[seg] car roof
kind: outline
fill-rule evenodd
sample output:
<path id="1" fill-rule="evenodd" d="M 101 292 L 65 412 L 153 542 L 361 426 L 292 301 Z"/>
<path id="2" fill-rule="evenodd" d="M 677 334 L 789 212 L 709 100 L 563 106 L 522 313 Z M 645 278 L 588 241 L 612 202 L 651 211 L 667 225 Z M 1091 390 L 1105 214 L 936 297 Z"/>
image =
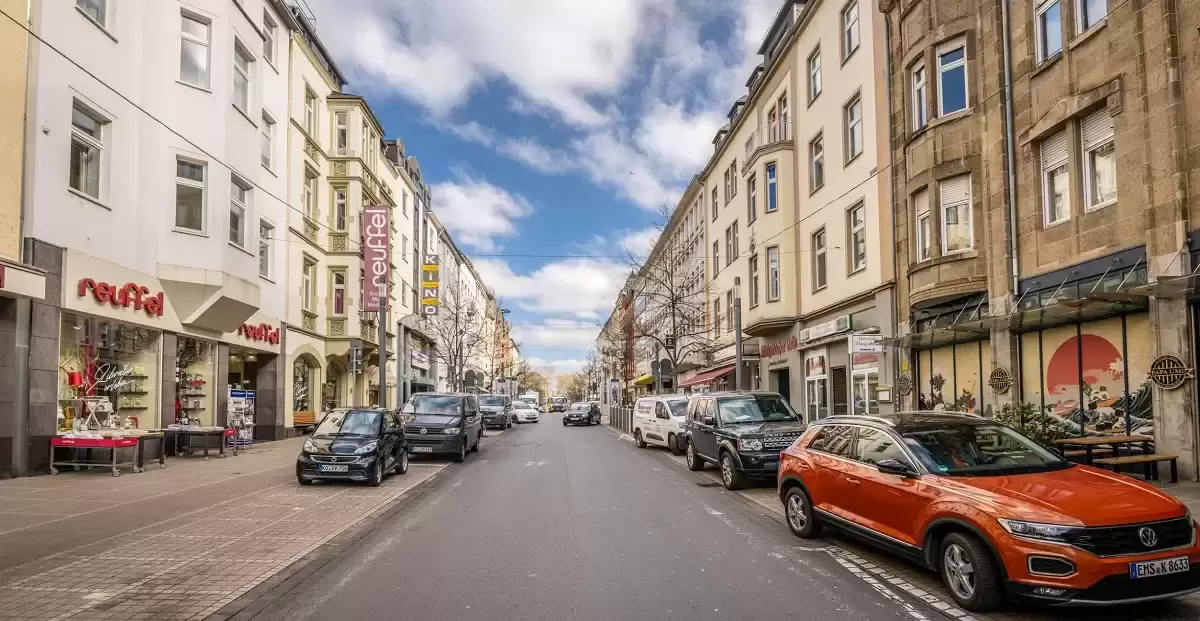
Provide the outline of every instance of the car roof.
<path id="1" fill-rule="evenodd" d="M 955 425 L 971 425 L 996 424 L 995 420 L 987 419 L 973 413 L 936 411 L 908 411 L 875 415 L 845 415 L 833 416 L 813 421 L 814 426 L 849 423 L 888 427 L 902 433 L 908 431 Z"/>
<path id="2" fill-rule="evenodd" d="M 718 398 L 726 397 L 749 396 L 771 396 L 783 398 L 781 394 L 777 392 L 758 390 L 735 390 L 731 391 L 720 391 L 700 396 Z"/>
<path id="3" fill-rule="evenodd" d="M 419 393 L 415 393 L 410 396 L 417 397 L 433 396 L 448 397 L 460 397 L 477 396 L 470 393 L 440 392 L 421 392 Z"/>

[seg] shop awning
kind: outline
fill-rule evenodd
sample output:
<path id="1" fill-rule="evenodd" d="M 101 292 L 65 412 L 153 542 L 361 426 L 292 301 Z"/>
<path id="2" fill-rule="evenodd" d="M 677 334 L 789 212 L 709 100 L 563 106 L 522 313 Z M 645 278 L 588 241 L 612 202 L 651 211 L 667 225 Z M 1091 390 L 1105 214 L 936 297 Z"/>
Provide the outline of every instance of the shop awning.
<path id="1" fill-rule="evenodd" d="M 698 374 L 688 380 L 680 382 L 680 387 L 682 388 L 712 384 L 713 379 L 714 380 L 733 371 L 735 365 L 729 365 Z"/>
<path id="2" fill-rule="evenodd" d="M 1009 314 L 990 318 L 981 322 L 987 328 L 1020 332 L 1043 329 L 1056 326 L 1087 322 L 1125 313 L 1130 313 L 1146 310 L 1148 303 L 1146 296 L 1134 293 L 1110 292 L 1098 292 L 1079 299 L 1063 299 L 1042 307 L 1019 308 Z"/>
<path id="3" fill-rule="evenodd" d="M 638 377 L 634 382 L 635 384 L 640 385 L 649 385 L 654 383 L 654 376 L 650 374 L 645 374 Z"/>

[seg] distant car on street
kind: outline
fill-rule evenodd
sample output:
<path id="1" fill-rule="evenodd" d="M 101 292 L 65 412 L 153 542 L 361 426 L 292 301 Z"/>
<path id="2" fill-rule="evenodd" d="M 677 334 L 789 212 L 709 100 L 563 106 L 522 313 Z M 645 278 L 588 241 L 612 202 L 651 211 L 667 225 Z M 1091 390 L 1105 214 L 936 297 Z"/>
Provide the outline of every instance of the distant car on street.
<path id="1" fill-rule="evenodd" d="M 518 423 L 530 422 L 537 423 L 540 419 L 540 415 L 537 409 L 530 405 L 522 402 L 514 404 L 514 415 Z"/>
<path id="2" fill-rule="evenodd" d="M 568 400 L 564 397 L 551 397 L 549 401 L 550 412 L 565 412 L 568 408 Z"/>
<path id="3" fill-rule="evenodd" d="M 483 435 L 482 417 L 476 395 L 460 393 L 433 393 L 427 392 L 412 395 L 401 411 L 405 417 L 404 432 L 409 444 L 409 451 L 414 454 L 452 454 L 456 462 L 464 462 L 468 452 L 477 452 Z"/>
<path id="4" fill-rule="evenodd" d="M 566 410 L 562 419 L 563 426 L 572 425 L 595 425 L 600 423 L 601 419 L 600 409 L 598 405 L 586 402 L 577 402 L 570 405 Z"/>
<path id="5" fill-rule="evenodd" d="M 513 403 L 510 397 L 503 395 L 489 395 L 479 395 L 479 406 L 482 414 L 484 426 L 488 428 L 497 428 L 502 429 L 511 427 L 516 420 Z"/>
<path id="6" fill-rule="evenodd" d="M 731 491 L 747 487 L 748 479 L 769 480 L 776 477 L 781 451 L 791 445 L 807 426 L 779 393 L 759 391 L 732 391 L 693 398 L 689 403 L 684 427 L 687 464 L 690 470 L 702 470 L 707 462 L 719 464 L 723 485 Z"/>
<path id="7" fill-rule="evenodd" d="M 298 484 L 308 485 L 317 480 L 344 480 L 365 482 L 372 486 L 379 486 L 387 473 L 406 474 L 409 463 L 408 449 L 404 432 L 398 416 L 392 411 L 375 408 L 350 409 L 344 408 L 329 411 L 316 426 L 312 436 L 305 442 L 295 464 Z"/>

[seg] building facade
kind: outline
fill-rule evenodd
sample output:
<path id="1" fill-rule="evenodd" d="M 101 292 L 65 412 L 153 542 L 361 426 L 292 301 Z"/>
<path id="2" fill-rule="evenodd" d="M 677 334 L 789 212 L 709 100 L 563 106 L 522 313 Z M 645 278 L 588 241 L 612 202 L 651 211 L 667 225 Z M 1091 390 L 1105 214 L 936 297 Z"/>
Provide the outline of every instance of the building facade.
<path id="1" fill-rule="evenodd" d="M 898 384 L 906 407 L 949 407 L 999 415 L 1019 403 L 1066 434 L 1136 434 L 1153 436 L 1156 452 L 1181 456 L 1181 472 L 1197 477 L 1196 382 L 1171 369 L 1196 366 L 1196 320 L 1192 291 L 1200 216 L 1189 207 L 1200 191 L 1200 125 L 1187 119 L 1187 109 L 1200 101 L 1196 48 L 1200 9 L 1195 3 L 1090 1 L 946 3 L 912 0 L 880 2 L 889 25 L 890 92 L 897 221 L 898 311 L 903 328 L 896 344 L 904 366 Z"/>

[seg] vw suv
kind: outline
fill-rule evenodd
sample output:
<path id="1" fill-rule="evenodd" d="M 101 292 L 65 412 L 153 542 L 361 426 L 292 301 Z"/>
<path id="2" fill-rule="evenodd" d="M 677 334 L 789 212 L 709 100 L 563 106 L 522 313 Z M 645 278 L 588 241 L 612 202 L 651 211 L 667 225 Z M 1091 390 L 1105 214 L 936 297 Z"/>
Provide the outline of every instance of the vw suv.
<path id="1" fill-rule="evenodd" d="M 706 462 L 719 464 L 724 486 L 730 490 L 745 489 L 750 479 L 771 480 L 776 478 L 781 451 L 791 445 L 807 427 L 779 393 L 754 391 L 735 391 L 695 397 L 688 402 L 687 419 L 683 424 L 684 448 L 689 469 L 695 471 L 703 469 Z"/>
<path id="2" fill-rule="evenodd" d="M 992 610 L 1008 600 L 1060 605 L 1111 605 L 1165 598 L 1200 590 L 1200 551 L 1196 536 L 1197 525 L 1184 504 L 1153 486 L 1126 476 L 1069 462 L 1011 428 L 978 416 L 916 411 L 881 417 L 843 416 L 818 420 L 782 457 L 777 488 L 790 529 L 799 537 L 816 537 L 824 526 L 833 526 L 938 571 L 956 603 L 971 611 Z"/>

